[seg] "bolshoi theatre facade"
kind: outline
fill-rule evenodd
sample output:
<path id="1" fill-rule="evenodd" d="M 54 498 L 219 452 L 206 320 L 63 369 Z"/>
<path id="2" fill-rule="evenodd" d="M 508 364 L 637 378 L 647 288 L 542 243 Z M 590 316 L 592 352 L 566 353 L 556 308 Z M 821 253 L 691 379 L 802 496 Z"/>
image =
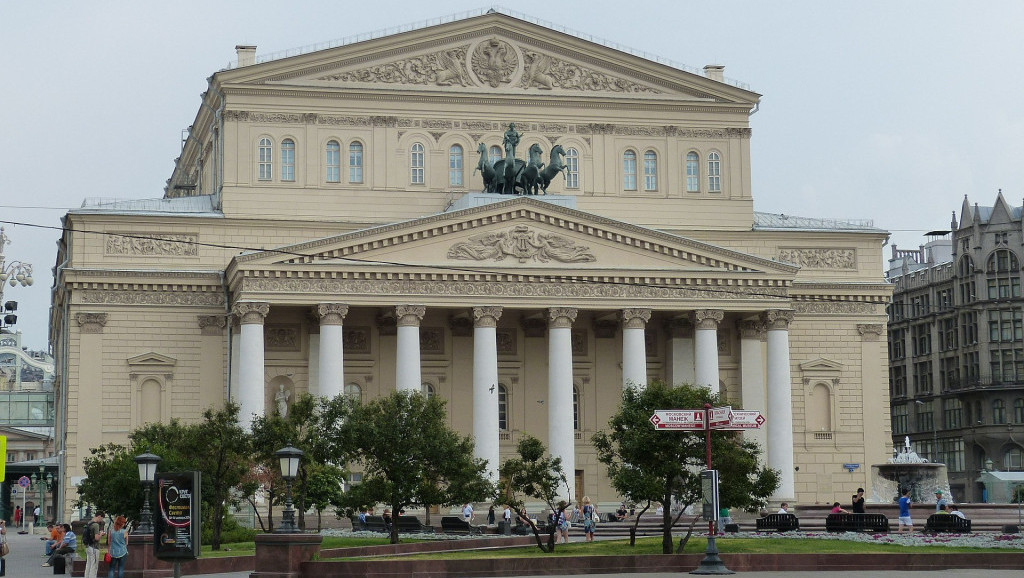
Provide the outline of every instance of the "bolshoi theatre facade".
<path id="1" fill-rule="evenodd" d="M 58 417 L 66 511 L 90 449 L 106 442 L 126 442 L 129 431 L 150 421 L 197 420 L 205 408 L 233 399 L 241 405 L 243 418 L 287 407 L 301 393 L 371 399 L 398 388 L 445 398 L 452 427 L 474 438 L 477 454 L 495 468 L 524 433 L 538 436 L 563 463 L 576 493 L 606 503 L 618 501 L 589 441 L 616 409 L 624 386 L 656 379 L 700 384 L 727 395 L 735 406 L 763 411 L 766 427 L 747 433 L 765 447 L 767 464 L 783 472 L 777 499 L 813 504 L 867 485 L 871 465 L 887 458 L 890 444 L 885 310 L 891 290 L 883 280 L 881 251 L 888 234 L 868 224 L 755 212 L 751 179 L 750 120 L 761 96 L 725 79 L 718 65 L 699 72 L 653 61 L 493 10 L 484 14 L 292 56 L 255 61 L 255 47 L 239 46 L 237 64 L 213 74 L 162 199 L 87 202 L 67 214 L 58 256 L 51 331 L 57 367 Z"/>

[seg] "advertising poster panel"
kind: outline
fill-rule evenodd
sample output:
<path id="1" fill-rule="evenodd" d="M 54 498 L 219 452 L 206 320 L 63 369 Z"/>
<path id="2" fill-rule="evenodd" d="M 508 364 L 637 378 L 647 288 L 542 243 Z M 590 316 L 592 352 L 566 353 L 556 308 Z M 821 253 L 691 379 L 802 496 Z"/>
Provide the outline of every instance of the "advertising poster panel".
<path id="1" fill-rule="evenodd" d="M 200 472 L 196 471 L 160 473 L 156 476 L 157 511 L 154 522 L 154 541 L 156 558 L 169 560 L 194 559 L 200 555 L 201 535 L 201 485 Z"/>

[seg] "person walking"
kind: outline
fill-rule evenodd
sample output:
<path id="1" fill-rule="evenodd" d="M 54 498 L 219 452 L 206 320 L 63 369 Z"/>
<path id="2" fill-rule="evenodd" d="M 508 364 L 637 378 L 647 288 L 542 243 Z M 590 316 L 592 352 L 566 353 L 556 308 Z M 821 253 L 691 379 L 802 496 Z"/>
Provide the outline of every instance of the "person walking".
<path id="1" fill-rule="evenodd" d="M 127 521 L 124 516 L 119 515 L 115 518 L 113 528 L 108 535 L 108 545 L 110 557 L 107 578 L 123 578 L 124 574 L 124 568 L 127 556 L 127 539 L 125 527 Z"/>
<path id="2" fill-rule="evenodd" d="M 913 532 L 913 523 L 910 512 L 911 499 L 910 496 L 910 489 L 905 489 L 898 503 L 899 509 L 899 518 L 898 533 L 909 532 Z M 907 530 L 903 530 L 905 526 Z"/>
<path id="3" fill-rule="evenodd" d="M 592 542 L 594 538 L 594 534 L 597 518 L 596 508 L 593 506 L 589 497 L 585 496 L 582 503 L 582 515 L 586 542 Z"/>
<path id="4" fill-rule="evenodd" d="M 33 513 L 34 521 L 34 525 L 38 525 L 40 523 L 41 513 L 42 513 L 41 508 L 38 504 L 34 509 Z"/>
<path id="5" fill-rule="evenodd" d="M 0 519 L 0 576 L 6 576 L 6 556 L 9 550 L 6 533 L 7 533 L 5 520 Z"/>
<path id="6" fill-rule="evenodd" d="M 489 508 L 487 516 L 487 522 L 488 526 L 494 526 L 496 517 L 493 503 Z"/>
<path id="7" fill-rule="evenodd" d="M 105 534 L 103 529 L 105 514 L 102 510 L 98 510 L 86 528 L 83 538 L 83 542 L 86 548 L 86 561 L 85 578 L 97 578 L 99 559 L 99 547 L 101 539 Z"/>
<path id="8" fill-rule="evenodd" d="M 20 527 L 22 522 L 23 513 L 21 507 L 22 506 L 17 506 L 14 512 L 13 521 L 16 528 Z"/>

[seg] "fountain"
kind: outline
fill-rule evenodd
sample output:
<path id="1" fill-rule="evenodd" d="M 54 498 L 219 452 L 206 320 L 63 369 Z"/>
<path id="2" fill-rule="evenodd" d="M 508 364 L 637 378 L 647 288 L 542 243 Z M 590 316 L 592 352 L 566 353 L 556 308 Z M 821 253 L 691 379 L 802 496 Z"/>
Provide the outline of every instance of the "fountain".
<path id="1" fill-rule="evenodd" d="M 950 502 L 954 501 L 951 494 L 945 464 L 929 462 L 912 450 L 909 437 L 905 437 L 905 446 L 901 451 L 894 447 L 894 456 L 885 463 L 872 465 L 871 492 L 870 502 L 889 504 L 898 500 L 903 489 L 910 489 L 912 502 L 923 503 L 930 501 L 934 492 L 940 489 Z"/>

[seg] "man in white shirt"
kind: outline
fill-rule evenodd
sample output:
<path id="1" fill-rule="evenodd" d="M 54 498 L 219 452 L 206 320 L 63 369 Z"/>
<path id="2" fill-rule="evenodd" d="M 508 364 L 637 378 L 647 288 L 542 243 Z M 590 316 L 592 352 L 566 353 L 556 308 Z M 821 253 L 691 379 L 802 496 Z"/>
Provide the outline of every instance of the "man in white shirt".
<path id="1" fill-rule="evenodd" d="M 788 503 L 784 502 L 780 505 L 780 508 L 778 512 L 778 514 L 789 514 L 789 508 Z"/>
<path id="2" fill-rule="evenodd" d="M 505 535 L 511 535 L 511 530 L 512 514 L 510 506 L 506 504 L 503 514 L 503 519 L 505 523 L 504 531 Z"/>
<path id="3" fill-rule="evenodd" d="M 464 506 L 462 511 L 464 520 L 468 523 L 472 523 L 474 512 L 473 507 L 471 503 L 466 503 Z"/>

